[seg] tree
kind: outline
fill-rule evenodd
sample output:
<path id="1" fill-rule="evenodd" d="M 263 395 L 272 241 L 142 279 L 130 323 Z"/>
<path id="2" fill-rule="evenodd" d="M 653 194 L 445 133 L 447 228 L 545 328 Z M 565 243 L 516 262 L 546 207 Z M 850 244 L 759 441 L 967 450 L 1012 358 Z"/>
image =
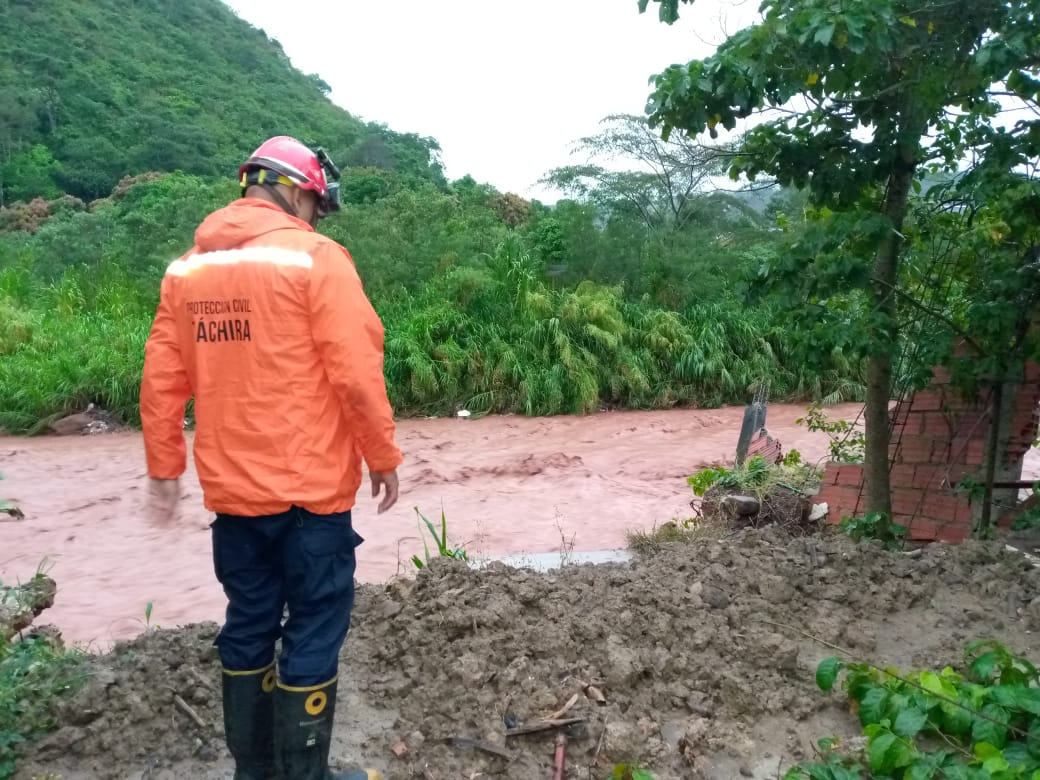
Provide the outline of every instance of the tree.
<path id="1" fill-rule="evenodd" d="M 29 149 L 13 156 L 7 162 L 0 162 L 0 208 L 8 201 L 30 201 L 36 198 L 52 199 L 58 197 L 61 193 L 55 182 L 55 178 L 60 172 L 60 166 L 54 159 L 50 150 L 42 144 L 37 144 Z"/>
<path id="2" fill-rule="evenodd" d="M 626 209 L 634 210 L 648 229 L 663 227 L 681 231 L 694 215 L 692 204 L 704 196 L 711 176 L 724 173 L 724 163 L 729 153 L 727 149 L 699 144 L 681 133 L 664 140 L 651 129 L 644 117 L 626 114 L 606 116 L 600 123 L 605 127 L 600 133 L 580 139 L 573 153 L 585 153 L 588 159 L 584 164 L 554 168 L 540 180 L 573 197 L 590 201 L 608 212 Z M 606 167 L 621 160 L 623 168 Z M 638 166 L 641 170 L 631 170 L 632 165 Z"/>
<path id="3" fill-rule="evenodd" d="M 692 134 L 736 129 L 737 121 L 761 114 L 764 121 L 745 133 L 743 149 L 731 166 L 731 176 L 768 174 L 781 183 L 806 188 L 813 203 L 846 214 L 845 226 L 860 235 L 858 265 L 850 276 L 868 293 L 874 334 L 869 344 L 866 410 L 867 448 L 865 461 L 866 511 L 891 513 L 888 459 L 893 360 L 898 344 L 896 292 L 904 246 L 902 230 L 912 189 L 927 168 L 955 169 L 969 160 L 1003 169 L 1021 165 L 1040 151 L 1040 131 L 1034 114 L 1008 129 L 998 125 L 1002 97 L 1036 109 L 1038 93 L 1038 0 L 982 0 L 972 4 L 913 0 L 848 0 L 840 5 L 822 0 L 764 0 L 762 21 L 730 36 L 710 58 L 672 66 L 654 77 L 654 88 L 647 109 L 651 126 L 661 129 L 665 140 L 676 129 Z M 661 19 L 670 24 L 678 18 L 679 0 L 658 0 Z M 640 13 L 645 11 L 650 0 L 639 0 Z"/>

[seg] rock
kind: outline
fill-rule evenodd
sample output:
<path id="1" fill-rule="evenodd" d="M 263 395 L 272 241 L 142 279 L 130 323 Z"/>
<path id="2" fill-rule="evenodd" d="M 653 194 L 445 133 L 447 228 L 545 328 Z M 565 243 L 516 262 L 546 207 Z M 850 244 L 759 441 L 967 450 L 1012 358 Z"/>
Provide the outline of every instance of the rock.
<path id="1" fill-rule="evenodd" d="M 705 718 L 709 718 L 713 717 L 715 710 L 715 705 L 710 695 L 700 691 L 694 691 L 687 697 L 686 704 L 687 708 L 693 713 L 701 716 Z"/>
<path id="2" fill-rule="evenodd" d="M 88 414 L 82 413 L 76 413 L 54 421 L 48 425 L 48 429 L 53 433 L 60 436 L 77 435 L 85 433 L 93 422 L 93 420 Z"/>
<path id="3" fill-rule="evenodd" d="M 1026 618 L 1027 624 L 1030 630 L 1040 630 L 1040 595 L 1031 601 L 1026 608 Z"/>
<path id="4" fill-rule="evenodd" d="M 706 718 L 695 718 L 688 721 L 684 735 L 680 738 L 678 746 L 681 753 L 688 758 L 703 753 L 706 746 L 706 742 L 711 730 L 711 721 Z"/>
<path id="5" fill-rule="evenodd" d="M 808 519 L 813 522 L 819 521 L 827 517 L 829 510 L 829 505 L 825 502 L 823 503 L 812 505 Z"/>
<path id="6" fill-rule="evenodd" d="M 85 411 L 71 414 L 48 423 L 47 428 L 51 433 L 62 436 L 77 435 L 91 435 L 107 433 L 117 429 L 119 425 L 114 417 L 109 413 L 91 403 Z"/>
<path id="7" fill-rule="evenodd" d="M 607 685 L 613 688 L 620 688 L 627 685 L 636 668 L 637 654 L 625 643 L 623 639 L 612 635 L 607 641 L 606 647 L 607 665 L 605 670 Z"/>
<path id="8" fill-rule="evenodd" d="M 205 743 L 198 749 L 197 756 L 200 760 L 211 763 L 217 761 L 219 757 L 219 753 L 215 746 L 209 743 Z"/>
<path id="9" fill-rule="evenodd" d="M 717 588 L 710 586 L 705 586 L 702 593 L 702 598 L 705 603 L 712 608 L 721 610 L 725 609 L 729 606 L 730 600 L 727 594 L 723 591 Z"/>
<path id="10" fill-rule="evenodd" d="M 761 506 L 759 501 L 754 497 L 739 495 L 729 495 L 724 498 L 722 502 L 725 507 L 734 512 L 739 516 L 744 517 L 752 516 L 759 513 Z"/>
<path id="11" fill-rule="evenodd" d="M 414 587 L 414 581 L 401 578 L 391 581 L 386 587 L 386 593 L 393 599 L 401 601 L 407 600 L 410 596 Z"/>
<path id="12" fill-rule="evenodd" d="M 50 624 L 31 626 L 26 634 L 26 638 L 37 638 L 45 640 L 49 645 L 59 651 L 64 650 L 65 646 L 63 638 L 60 630 L 57 626 Z"/>

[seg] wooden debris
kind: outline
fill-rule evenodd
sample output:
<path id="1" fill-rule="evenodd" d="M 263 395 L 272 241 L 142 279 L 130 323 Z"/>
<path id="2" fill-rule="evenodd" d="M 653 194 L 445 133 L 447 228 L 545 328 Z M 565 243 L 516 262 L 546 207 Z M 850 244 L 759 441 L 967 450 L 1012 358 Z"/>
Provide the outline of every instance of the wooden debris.
<path id="1" fill-rule="evenodd" d="M 0 521 L 17 521 L 24 520 L 25 516 L 21 509 L 16 506 L 10 504 L 6 504 L 0 499 Z M 7 515 L 6 519 L 3 515 Z"/>
<path id="2" fill-rule="evenodd" d="M 584 689 L 585 696 L 594 701 L 599 705 L 605 705 L 607 701 L 605 696 L 601 690 L 595 686 L 591 685 L 587 685 Z"/>
<path id="3" fill-rule="evenodd" d="M 575 718 L 569 718 L 539 721 L 528 724 L 521 725 L 506 731 L 506 736 L 515 736 L 551 730 L 584 722 L 583 718 L 577 717 Z"/>
<path id="4" fill-rule="evenodd" d="M 579 694 L 575 693 L 568 701 L 565 705 L 555 712 L 548 716 L 548 720 L 555 720 L 563 718 L 577 702 L 579 698 Z"/>
<path id="5" fill-rule="evenodd" d="M 409 751 L 408 747 L 404 741 L 400 741 L 391 747 L 391 752 L 399 759 L 403 759 L 407 755 Z"/>
<path id="6" fill-rule="evenodd" d="M 456 748 L 463 749 L 475 749 L 480 750 L 486 753 L 500 757 L 510 761 L 514 760 L 514 753 L 506 748 L 492 743 L 464 736 L 454 736 L 445 738 L 444 742 Z"/>
<path id="7" fill-rule="evenodd" d="M 178 694 L 174 694 L 174 702 L 179 709 L 183 712 L 199 727 L 203 729 L 208 729 L 207 725 L 194 709 Z"/>

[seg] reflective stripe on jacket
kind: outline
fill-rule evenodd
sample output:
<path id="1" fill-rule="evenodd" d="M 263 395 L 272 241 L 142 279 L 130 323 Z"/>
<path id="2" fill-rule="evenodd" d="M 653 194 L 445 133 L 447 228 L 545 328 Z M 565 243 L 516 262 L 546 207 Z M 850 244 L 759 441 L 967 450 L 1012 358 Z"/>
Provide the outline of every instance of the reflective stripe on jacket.
<path id="1" fill-rule="evenodd" d="M 215 512 L 243 515 L 275 514 L 294 504 L 320 514 L 351 509 L 361 482 L 361 458 L 372 471 L 392 471 L 402 462 L 383 374 L 383 326 L 370 303 L 347 250 L 266 201 L 244 197 L 209 215 L 196 231 L 194 248 L 170 265 L 162 281 L 160 301 L 146 346 L 140 405 L 149 477 L 178 478 L 186 468 L 186 443 L 183 431 L 184 404 L 194 396 L 196 426 L 193 453 L 206 507 Z"/>

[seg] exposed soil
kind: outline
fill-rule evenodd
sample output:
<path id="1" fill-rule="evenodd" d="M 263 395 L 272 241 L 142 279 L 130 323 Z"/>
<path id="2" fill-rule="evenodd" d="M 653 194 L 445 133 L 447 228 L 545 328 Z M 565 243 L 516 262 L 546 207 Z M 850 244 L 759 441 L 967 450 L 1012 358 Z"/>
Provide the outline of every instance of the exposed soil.
<path id="1" fill-rule="evenodd" d="M 999 542 L 929 546 L 912 557 L 871 544 L 856 545 L 835 532 L 799 537 L 770 527 L 733 532 L 725 540 L 703 540 L 623 564 L 569 566 L 544 574 L 494 564 L 480 571 L 443 558 L 413 579 L 360 587 L 354 625 L 344 650 L 334 757 L 380 768 L 387 778 L 551 778 L 553 734 L 505 737 L 506 722 L 529 723 L 561 708 L 575 692 L 580 697 L 568 715 L 585 719 L 569 732 L 568 778 L 606 778 L 615 761 L 640 761 L 658 780 L 776 778 L 797 759 L 810 757 L 817 736 L 853 733 L 857 727 L 837 694 L 824 695 L 813 687 L 815 665 L 832 651 L 807 635 L 846 648 L 862 660 L 903 667 L 958 665 L 967 640 L 991 636 L 1035 658 L 1040 650 L 1040 570 Z M 84 688 L 58 707 L 59 731 L 29 748 L 19 777 L 90 778 L 228 778 L 231 765 L 221 738 L 218 669 L 211 643 L 219 626 L 207 622 L 175 630 L 153 630 L 92 660 Z M 513 752 L 509 760 L 446 739 L 480 739 Z M 177 694 L 206 722 L 201 729 L 173 703 Z M 583 693 L 585 683 L 598 687 L 607 701 L 600 705 Z M 403 741 L 408 753 L 399 759 L 391 749 Z"/>
<path id="2" fill-rule="evenodd" d="M 401 500 L 389 512 L 377 516 L 367 483 L 360 489 L 353 523 L 366 542 L 358 550 L 358 580 L 383 583 L 411 567 L 410 556 L 423 553 L 423 530 L 414 509 L 435 520 L 445 511 L 450 545 L 462 545 L 475 558 L 555 552 L 565 545 L 577 552 L 623 548 L 628 530 L 646 529 L 692 514 L 687 476 L 715 463 L 733 463 L 743 407 L 721 409 L 613 412 L 581 416 L 541 418 L 502 416 L 473 419 L 406 419 L 398 422 L 398 438 L 406 459 L 400 470 Z M 153 604 L 152 621 L 164 627 L 222 620 L 226 599 L 213 575 L 209 525 L 213 516 L 205 510 L 191 457 L 182 482 L 181 518 L 175 527 L 162 533 L 142 522 L 141 504 L 147 492 L 143 443 L 139 432 L 123 431 L 109 434 L 0 439 L 0 497 L 15 502 L 25 517 L 0 516 L 0 580 L 8 584 L 27 580 L 41 565 L 58 584 L 57 598 L 46 619 L 60 625 L 67 640 L 104 650 L 141 632 L 146 604 Z M 777 404 L 769 406 L 768 430 L 813 463 L 826 455 L 828 436 L 796 424 L 805 406 Z M 862 405 L 847 404 L 827 409 L 830 418 L 854 420 Z M 1040 474 L 1040 457 L 1032 470 Z"/>

